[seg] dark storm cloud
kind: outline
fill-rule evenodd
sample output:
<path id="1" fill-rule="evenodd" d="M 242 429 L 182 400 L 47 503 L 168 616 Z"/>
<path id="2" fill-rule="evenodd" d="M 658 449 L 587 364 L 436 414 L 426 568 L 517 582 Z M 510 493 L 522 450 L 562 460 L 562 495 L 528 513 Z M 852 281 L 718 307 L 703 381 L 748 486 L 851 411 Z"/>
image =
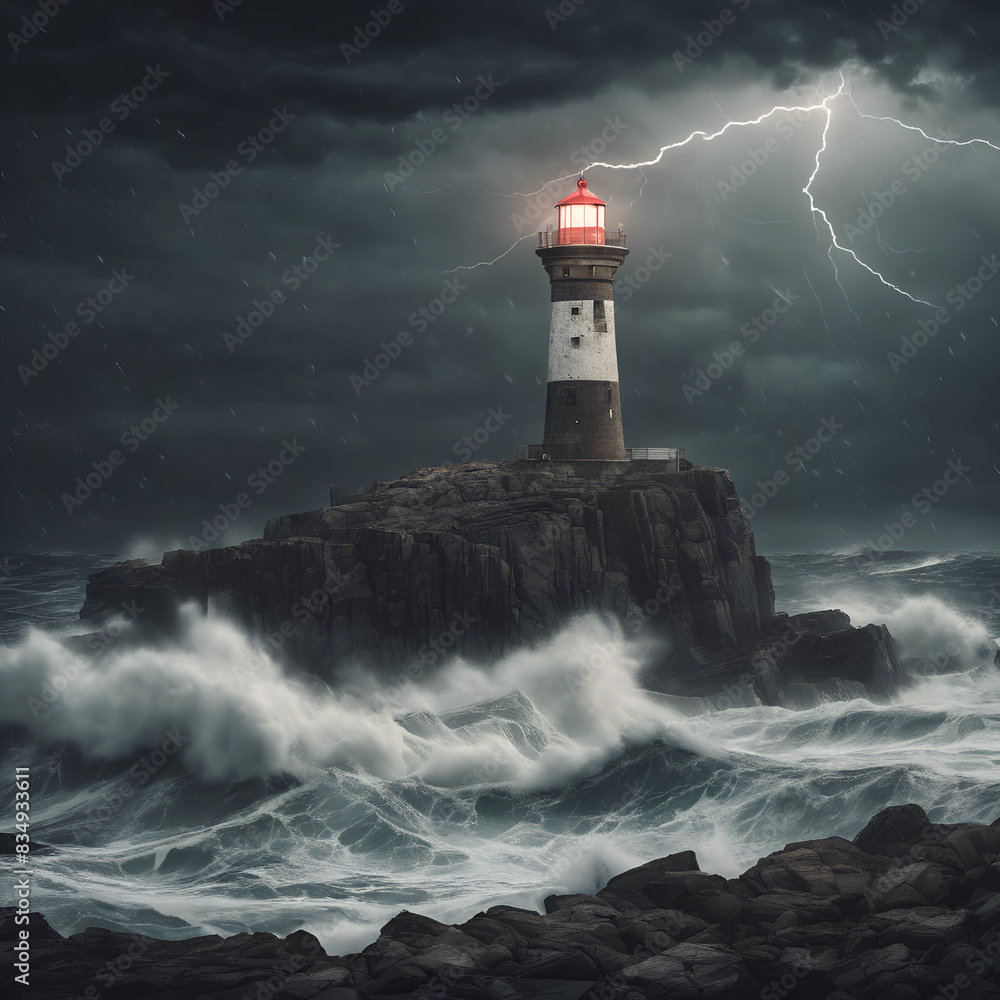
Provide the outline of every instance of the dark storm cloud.
<path id="1" fill-rule="evenodd" d="M 491 406 L 512 415 L 479 454 L 497 459 L 540 437 L 546 360 L 547 286 L 527 238 L 493 268 L 450 270 L 499 255 L 546 220 L 547 209 L 573 182 L 550 186 L 538 199 L 511 197 L 595 160 L 642 161 L 693 130 L 758 115 L 787 87 L 812 104 L 835 89 L 839 67 L 852 63 L 869 93 L 889 95 L 934 132 L 955 123 L 997 139 L 994 45 L 999 13 L 970 4 L 734 4 L 412 3 L 403 0 L 366 46 L 354 42 L 381 4 L 187 2 L 153 7 L 69 0 L 34 38 L 6 43 L 7 95 L 3 117 L 4 340 L 0 352 L 7 417 L 7 543 L 15 546 L 122 547 L 133 534 L 183 545 L 292 440 L 305 449 L 246 509 L 230 538 L 258 533 L 268 515 L 322 504 L 327 482 L 365 483 L 456 458 Z M 744 496 L 784 468 L 792 477 L 754 521 L 773 544 L 863 540 L 957 455 L 974 456 L 973 483 L 943 499 L 973 522 L 996 507 L 993 289 L 988 285 L 895 372 L 887 357 L 931 315 L 838 253 L 836 273 L 801 194 L 825 121 L 816 113 L 781 130 L 779 120 L 677 151 L 648 172 L 593 170 L 592 182 L 627 225 L 632 252 L 619 276 L 619 351 L 627 434 L 634 444 L 684 444 L 694 460 L 731 468 Z M 915 180 L 904 168 L 928 141 L 855 115 L 842 100 L 816 189 L 843 243 L 867 200 L 897 179 L 907 187 L 878 232 L 868 228 L 849 245 L 898 285 L 938 304 L 996 251 L 996 230 L 985 208 L 1000 177 L 1000 153 L 951 149 Z M 796 474 L 785 456 L 833 415 L 845 428 Z M 125 460 L 70 514 L 62 497 L 118 449 Z M 75 320 L 82 329 L 26 384 L 17 369 Z M 699 397 L 683 392 L 735 342 L 746 348 Z M 121 440 L 169 398 L 178 408 L 131 452 Z M 752 342 L 740 329 L 771 310 L 779 291 L 795 301 Z M 775 148 L 737 191 L 732 172 L 769 138 Z M 3 4 L 3 28 L 14 33 L 39 3 Z M 71 152 L 105 120 L 114 128 L 74 167 Z M 85 324 L 76 306 L 99 294 L 110 301 Z M 231 338 L 270 303 L 272 312 L 238 345 Z M 669 257 L 640 283 L 642 265 L 658 250 Z M 156 79 L 134 106 L 113 102 Z M 384 373 L 370 366 L 385 351 L 399 355 Z M 106 292 L 116 271 L 132 277 L 119 292 Z M 324 261 L 315 256 L 322 240 L 340 244 Z M 475 113 L 453 110 L 480 90 Z"/>

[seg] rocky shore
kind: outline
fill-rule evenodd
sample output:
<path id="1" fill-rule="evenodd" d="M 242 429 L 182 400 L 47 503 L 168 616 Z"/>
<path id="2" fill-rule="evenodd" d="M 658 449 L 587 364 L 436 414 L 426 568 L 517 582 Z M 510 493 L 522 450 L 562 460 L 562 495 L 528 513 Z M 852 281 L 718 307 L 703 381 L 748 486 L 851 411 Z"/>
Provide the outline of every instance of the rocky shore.
<path id="1" fill-rule="evenodd" d="M 975 1000 L 1000 996 L 1000 818 L 991 825 L 931 823 L 919 805 L 883 809 L 851 842 L 837 837 L 790 844 L 733 879 L 701 872 L 694 850 L 671 854 L 615 877 L 594 895 L 549 896 L 543 913 L 498 905 L 455 926 L 404 910 L 383 927 L 379 938 L 359 954 L 329 957 L 312 934 L 299 930 L 283 939 L 264 933 L 170 941 L 94 928 L 64 939 L 37 913 L 30 918 L 30 996 L 42 1000 L 72 997 L 112 1000 L 349 1000 L 438 996 L 482 1000 L 529 997 L 551 1000 L 774 1000 L 779 997 L 806 1000 Z M 0 910 L 0 938 L 4 969 L 16 965 L 14 909 Z"/>

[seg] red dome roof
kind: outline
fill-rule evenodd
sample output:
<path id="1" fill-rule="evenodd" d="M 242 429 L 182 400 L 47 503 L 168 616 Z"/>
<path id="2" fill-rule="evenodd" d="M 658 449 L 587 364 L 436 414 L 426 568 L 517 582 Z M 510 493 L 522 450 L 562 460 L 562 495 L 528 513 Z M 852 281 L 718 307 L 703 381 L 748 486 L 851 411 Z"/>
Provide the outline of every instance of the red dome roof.
<path id="1" fill-rule="evenodd" d="M 606 203 L 595 195 L 588 191 L 586 180 L 582 175 L 577 183 L 577 190 L 556 204 L 556 208 L 569 205 L 591 205 L 606 206 Z"/>

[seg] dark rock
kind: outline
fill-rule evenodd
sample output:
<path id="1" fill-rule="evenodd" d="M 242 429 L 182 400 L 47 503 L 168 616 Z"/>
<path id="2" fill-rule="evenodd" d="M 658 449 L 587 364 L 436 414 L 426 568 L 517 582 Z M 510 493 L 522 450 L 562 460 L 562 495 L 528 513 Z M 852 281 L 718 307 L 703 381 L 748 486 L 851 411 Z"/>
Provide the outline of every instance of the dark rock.
<path id="1" fill-rule="evenodd" d="M 578 465 L 480 462 L 442 469 L 423 469 L 391 483 L 376 483 L 366 495 L 340 498 L 336 506 L 269 521 L 263 540 L 210 551 L 166 553 L 159 567 L 132 560 L 92 575 L 82 617 L 111 613 L 130 600 L 143 610 L 139 623 L 172 625 L 177 605 L 190 600 L 205 613 L 226 613 L 259 638 L 292 624 L 284 646 L 291 659 L 325 673 L 348 659 L 398 667 L 450 629 L 456 634 L 455 651 L 471 657 L 493 657 L 554 632 L 581 610 L 603 611 L 626 623 L 644 621 L 685 649 L 719 649 L 749 640 L 774 613 L 767 561 L 756 555 L 751 529 L 726 472 L 704 468 L 667 474 L 653 463 L 582 463 Z"/>
<path id="2" fill-rule="evenodd" d="M 885 626 L 851 627 L 849 617 L 840 610 L 830 610 L 791 616 L 779 614 L 764 624 L 753 638 L 707 656 L 675 657 L 668 679 L 658 689 L 674 695 L 706 699 L 706 707 L 716 709 L 748 704 L 747 692 L 760 703 L 798 709 L 810 708 L 829 698 L 844 699 L 859 697 L 882 699 L 912 683 L 898 660 L 892 639 Z"/>
<path id="3" fill-rule="evenodd" d="M 696 855 L 693 851 L 685 851 L 652 862 L 613 878 L 597 894 L 598 898 L 611 903 L 624 903 L 646 910 L 673 908 L 670 900 L 687 896 L 691 891 L 676 877 L 694 875 L 695 880 L 714 878 L 699 871 Z"/>
<path id="4" fill-rule="evenodd" d="M 895 866 L 890 859 L 871 855 L 838 836 L 824 840 L 790 844 L 782 851 L 764 858 L 738 879 L 755 895 L 774 889 L 807 894 L 815 900 L 831 900 L 836 897 L 859 897 L 869 890 L 874 880 Z"/>
<path id="5" fill-rule="evenodd" d="M 953 873 L 943 866 L 927 862 L 920 862 L 889 871 L 879 878 L 871 887 L 868 894 L 868 901 L 876 912 L 909 907 L 919 907 L 932 905 L 944 899 L 953 893 L 959 880 L 953 877 Z"/>
<path id="6" fill-rule="evenodd" d="M 867 951 L 856 958 L 849 959 L 832 970 L 832 977 L 838 989 L 845 990 L 852 996 L 858 996 L 861 992 L 860 985 L 867 980 L 872 980 L 884 975 L 891 977 L 905 968 L 910 961 L 910 953 L 904 945 L 898 943 L 881 949 Z"/>
<path id="7" fill-rule="evenodd" d="M 854 845 L 870 854 L 893 857 L 902 851 L 907 850 L 933 829 L 923 809 L 916 803 L 898 806 L 891 806 L 877 813 L 853 840 Z"/>
<path id="8" fill-rule="evenodd" d="M 700 872 L 694 852 L 676 853 L 615 877 L 596 895 L 578 894 L 548 897 L 545 913 L 498 905 L 456 927 L 406 910 L 387 922 L 378 939 L 356 956 L 328 957 L 314 936 L 301 930 L 282 939 L 263 933 L 167 942 L 95 928 L 64 939 L 37 914 L 31 914 L 32 996 L 47 1000 L 81 995 L 110 962 L 121 972 L 108 996 L 168 1000 L 228 1000 L 267 995 L 283 1000 L 379 1000 L 383 997 L 438 996 L 476 1000 L 523 997 L 703 998 L 896 1000 L 931 997 L 944 984 L 968 981 L 960 993 L 968 999 L 1000 995 L 995 979 L 1000 893 L 992 889 L 1000 827 L 971 824 L 929 824 L 918 806 L 885 809 L 851 842 L 836 837 L 793 844 L 763 859 L 735 880 Z M 11 908 L 0 910 L 0 960 L 9 964 L 16 929 Z M 912 857 L 918 851 L 936 852 L 934 859 Z M 976 891 L 966 884 L 977 878 L 984 880 Z"/>
<path id="9" fill-rule="evenodd" d="M 758 1000 L 759 989 L 741 957 L 728 949 L 701 944 L 684 943 L 661 955 L 657 955 L 629 968 L 625 974 L 627 983 L 640 987 L 649 999 L 692 1000 L 696 998 L 711 998 L 721 1000 Z"/>
<path id="10" fill-rule="evenodd" d="M 1000 828 L 981 826 L 966 826 L 951 833 L 940 841 L 939 846 L 942 850 L 954 856 L 958 866 L 963 869 L 994 864 L 1000 857 Z"/>
<path id="11" fill-rule="evenodd" d="M 286 936 L 284 940 L 288 952 L 293 955 L 301 955 L 318 956 L 326 954 L 319 941 L 315 936 L 308 932 L 301 929 Z"/>
<path id="12" fill-rule="evenodd" d="M 673 474 L 657 463 L 476 463 L 415 471 L 391 483 L 376 482 L 366 494 L 338 493 L 331 506 L 268 521 L 264 538 L 221 549 L 167 552 L 158 567 L 132 559 L 91 575 L 81 617 L 99 619 L 126 607 L 144 632 L 175 629 L 179 606 L 190 601 L 203 613 L 225 615 L 292 662 L 332 679 L 338 667 L 354 664 L 397 671 L 432 651 L 488 660 L 552 634 L 582 611 L 596 611 L 670 639 L 663 661 L 643 679 L 651 689 L 676 696 L 725 698 L 802 708 L 828 697 L 885 696 L 908 682 L 884 625 L 855 629 L 841 610 L 775 617 L 769 564 L 757 554 L 749 521 L 725 470 L 693 467 Z"/>
<path id="13" fill-rule="evenodd" d="M 543 905 L 547 914 L 575 907 L 584 907 L 586 912 L 594 912 L 589 908 L 596 907 L 603 909 L 614 909 L 611 905 L 597 896 L 588 894 L 569 894 L 565 895 L 552 895 L 545 898 Z"/>

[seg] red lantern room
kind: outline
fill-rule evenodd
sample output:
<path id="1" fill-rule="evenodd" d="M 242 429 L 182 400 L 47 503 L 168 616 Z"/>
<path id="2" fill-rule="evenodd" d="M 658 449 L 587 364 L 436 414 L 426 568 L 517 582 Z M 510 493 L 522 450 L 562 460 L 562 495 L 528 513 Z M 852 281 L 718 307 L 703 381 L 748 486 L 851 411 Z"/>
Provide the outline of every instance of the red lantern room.
<path id="1" fill-rule="evenodd" d="M 577 190 L 556 205 L 558 213 L 558 245 L 581 244 L 592 244 L 603 245 L 605 241 L 605 229 L 606 203 L 588 191 L 586 178 L 581 176 L 577 184 Z"/>

